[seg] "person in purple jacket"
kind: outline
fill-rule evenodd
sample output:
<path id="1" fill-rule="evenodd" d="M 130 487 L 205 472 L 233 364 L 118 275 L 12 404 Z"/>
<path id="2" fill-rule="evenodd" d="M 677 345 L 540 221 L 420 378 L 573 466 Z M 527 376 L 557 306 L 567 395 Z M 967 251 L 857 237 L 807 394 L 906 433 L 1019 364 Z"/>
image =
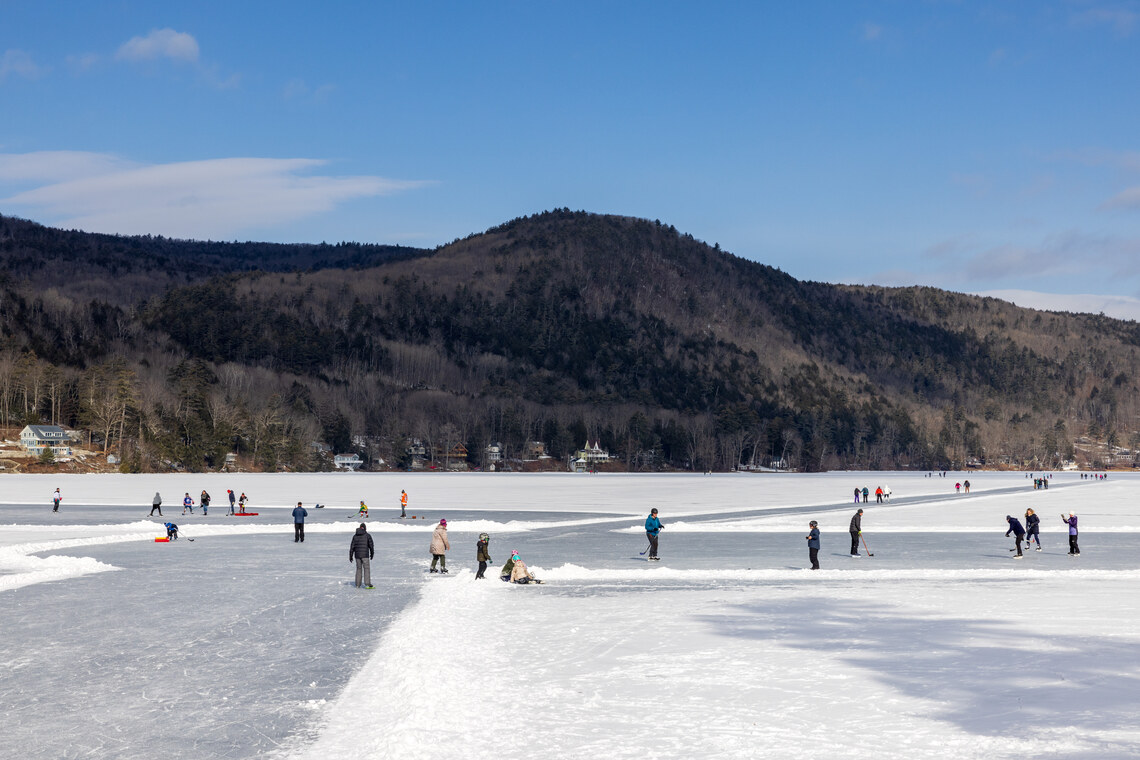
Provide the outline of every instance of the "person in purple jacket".
<path id="1" fill-rule="evenodd" d="M 1062 513 L 1062 520 L 1068 525 L 1069 531 L 1069 550 L 1068 554 L 1071 556 L 1079 556 L 1080 552 L 1078 544 L 1078 518 L 1071 510 L 1067 519 Z"/>

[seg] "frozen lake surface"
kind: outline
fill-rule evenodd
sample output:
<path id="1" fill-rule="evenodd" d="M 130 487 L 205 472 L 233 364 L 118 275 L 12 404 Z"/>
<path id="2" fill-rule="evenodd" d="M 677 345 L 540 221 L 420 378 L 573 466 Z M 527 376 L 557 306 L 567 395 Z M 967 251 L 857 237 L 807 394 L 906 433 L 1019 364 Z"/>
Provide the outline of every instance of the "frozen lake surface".
<path id="1" fill-rule="evenodd" d="M 34 758 L 375 758 L 816 757 L 1107 758 L 1140 756 L 1140 514 L 1140 478 L 1115 474 L 1100 482 L 1056 473 L 1048 490 L 1034 490 L 1023 473 L 951 473 L 947 479 L 908 473 L 835 473 L 820 475 L 335 475 L 6 476 L 0 512 L 0 744 L 10 756 Z M 354 589 L 347 547 L 362 498 L 376 545 L 372 592 Z M 1042 550 L 1013 561 L 1004 519 L 1033 506 L 1043 518 Z M 874 557 L 848 557 L 854 486 L 891 486 L 891 504 L 864 504 L 864 536 Z M 449 577 L 427 575 L 429 533 L 442 516 L 450 523 Z M 528 587 L 500 583 L 496 571 L 514 548 L 546 583 Z M 155 490 L 163 494 L 165 514 L 195 540 L 156 545 L 162 524 L 147 517 Z M 645 563 L 643 520 L 653 505 L 662 510 L 661 563 Z M 806 523 L 815 518 L 823 531 L 820 572 L 807 571 Z M 473 580 L 478 532 L 489 531 L 494 564 L 483 582 Z M 248 493 L 258 517 L 227 517 L 226 487 Z M 204 487 L 215 496 L 209 516 L 180 514 L 182 493 L 197 497 Z M 1082 556 L 1069 558 L 1062 512 L 1080 517 Z M 309 509 L 305 544 L 294 543 L 289 511 L 298 499 Z M 409 492 L 409 520 L 397 520 L 400 488 Z M 61 487 L 62 511 L 52 514 L 48 496 Z M 955 494 L 954 482 L 970 479 L 971 494 Z"/>

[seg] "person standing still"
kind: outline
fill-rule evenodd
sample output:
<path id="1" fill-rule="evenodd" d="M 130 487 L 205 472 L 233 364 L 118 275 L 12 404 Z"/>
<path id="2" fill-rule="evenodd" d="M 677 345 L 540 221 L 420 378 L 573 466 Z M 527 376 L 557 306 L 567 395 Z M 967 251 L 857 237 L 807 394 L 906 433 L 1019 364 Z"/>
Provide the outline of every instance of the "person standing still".
<path id="1" fill-rule="evenodd" d="M 304 520 L 307 516 L 307 512 L 303 507 L 301 502 L 298 502 L 292 513 L 294 519 L 295 537 L 295 542 L 304 542 Z"/>
<path id="2" fill-rule="evenodd" d="M 481 533 L 477 542 L 477 554 L 478 570 L 475 579 L 480 579 L 484 578 L 484 574 L 488 563 L 492 561 L 489 555 L 489 535 L 486 533 Z"/>
<path id="3" fill-rule="evenodd" d="M 61 501 L 61 496 L 60 489 L 56 488 L 52 495 L 53 508 L 52 512 L 58 512 Z"/>
<path id="4" fill-rule="evenodd" d="M 809 556 L 812 570 L 817 570 L 821 568 L 818 561 L 818 554 L 820 547 L 820 533 L 817 522 L 813 520 L 809 522 L 810 531 L 806 538 L 808 542 Z"/>
<path id="5" fill-rule="evenodd" d="M 658 517 L 658 509 L 653 507 L 645 523 L 645 528 L 649 542 L 649 552 L 648 561 L 659 561 L 658 552 L 658 539 L 659 533 L 663 526 Z"/>
<path id="6" fill-rule="evenodd" d="M 400 499 L 401 511 L 400 518 L 406 518 L 406 508 L 408 500 L 407 496 L 406 491 L 402 490 Z"/>
<path id="7" fill-rule="evenodd" d="M 235 508 L 236 498 L 233 491 L 229 488 L 227 491 L 230 507 L 228 515 L 235 515 Z"/>
<path id="8" fill-rule="evenodd" d="M 859 537 L 861 533 L 861 519 L 864 511 L 860 508 L 855 514 L 850 521 L 849 530 L 851 537 L 851 549 L 850 553 L 852 557 L 856 557 L 860 556 L 859 551 Z"/>
<path id="9" fill-rule="evenodd" d="M 362 586 L 369 589 L 373 588 L 370 577 L 370 562 L 374 555 L 374 545 L 372 537 L 367 533 L 366 525 L 361 523 L 351 540 L 349 557 L 350 563 L 355 562 L 356 567 L 355 580 L 355 586 L 358 588 Z"/>
<path id="10" fill-rule="evenodd" d="M 429 572 L 433 573 L 437 572 L 436 567 L 437 561 L 440 565 L 440 572 L 445 574 L 449 572 L 446 567 L 446 558 L 445 554 L 450 548 L 447 533 L 447 523 L 446 519 L 441 519 L 433 532 L 430 547 L 430 552 L 432 555 L 432 560 Z"/>

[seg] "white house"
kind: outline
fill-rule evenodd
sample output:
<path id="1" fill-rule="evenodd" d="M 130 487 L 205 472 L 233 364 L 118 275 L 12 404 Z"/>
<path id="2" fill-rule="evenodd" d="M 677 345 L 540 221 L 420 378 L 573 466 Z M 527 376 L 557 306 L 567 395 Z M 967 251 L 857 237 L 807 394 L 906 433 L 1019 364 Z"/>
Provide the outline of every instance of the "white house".
<path id="1" fill-rule="evenodd" d="M 358 454 L 354 453 L 350 455 L 346 454 L 339 454 L 334 457 L 334 463 L 337 469 L 345 469 L 355 471 L 364 463 Z"/>
<path id="2" fill-rule="evenodd" d="M 502 461 L 502 444 L 496 442 L 487 446 L 485 450 L 486 460 L 491 463 Z"/>
<path id="3" fill-rule="evenodd" d="M 70 456 L 72 452 L 71 445 L 71 440 L 67 432 L 59 426 L 47 425 L 28 425 L 21 431 L 20 440 L 21 446 L 32 455 L 40 456 L 44 450 L 50 448 L 55 456 Z"/>

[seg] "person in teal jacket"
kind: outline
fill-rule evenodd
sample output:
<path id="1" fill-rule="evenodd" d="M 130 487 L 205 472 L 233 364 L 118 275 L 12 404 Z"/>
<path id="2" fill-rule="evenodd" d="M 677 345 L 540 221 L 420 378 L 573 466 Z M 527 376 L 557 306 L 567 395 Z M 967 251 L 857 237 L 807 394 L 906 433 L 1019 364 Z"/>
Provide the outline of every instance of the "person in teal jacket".
<path id="1" fill-rule="evenodd" d="M 645 529 L 650 543 L 648 560 L 653 561 L 659 561 L 658 552 L 658 535 L 663 526 L 658 517 L 658 512 L 657 508 L 652 508 L 650 514 L 645 523 Z"/>

